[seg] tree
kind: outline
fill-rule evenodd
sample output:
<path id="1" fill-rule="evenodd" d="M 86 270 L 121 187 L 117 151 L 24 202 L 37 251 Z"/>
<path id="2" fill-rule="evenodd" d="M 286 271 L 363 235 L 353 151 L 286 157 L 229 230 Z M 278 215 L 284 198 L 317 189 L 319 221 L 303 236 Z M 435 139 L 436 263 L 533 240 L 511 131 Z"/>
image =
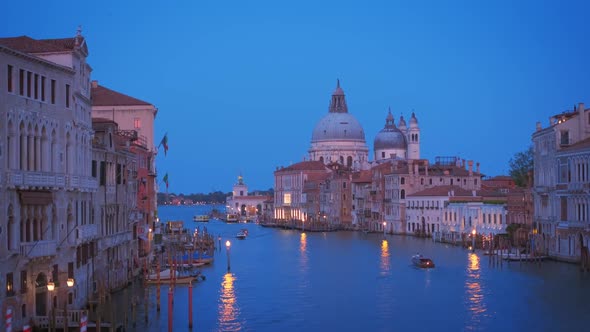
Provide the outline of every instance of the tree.
<path id="1" fill-rule="evenodd" d="M 529 172 L 533 172 L 533 148 L 531 144 L 527 150 L 516 153 L 509 161 L 510 171 L 510 175 L 515 182 L 517 186 L 522 187 L 528 187 L 530 179 L 529 178 Z"/>

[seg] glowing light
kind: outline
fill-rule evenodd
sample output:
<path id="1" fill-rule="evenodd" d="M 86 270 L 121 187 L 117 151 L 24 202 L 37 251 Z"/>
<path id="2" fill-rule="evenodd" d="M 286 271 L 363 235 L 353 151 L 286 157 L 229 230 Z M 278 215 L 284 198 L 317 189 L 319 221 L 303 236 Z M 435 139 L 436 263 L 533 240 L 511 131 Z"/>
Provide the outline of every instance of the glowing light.
<path id="1" fill-rule="evenodd" d="M 381 270 L 380 274 L 384 275 L 388 273 L 390 269 L 390 255 L 388 246 L 388 242 L 387 240 L 383 240 L 381 246 L 380 264 Z"/>
<path id="2" fill-rule="evenodd" d="M 67 281 L 67 286 L 69 287 L 73 287 L 75 282 L 74 283 L 74 279 L 72 278 L 68 278 Z"/>
<path id="3" fill-rule="evenodd" d="M 220 298 L 219 303 L 219 317 L 220 325 L 223 326 L 222 330 L 229 330 L 236 331 L 241 329 L 240 324 L 237 320 L 237 317 L 239 313 L 239 309 L 237 306 L 237 301 L 234 288 L 234 283 L 236 279 L 233 274 L 227 273 L 223 276 L 223 280 L 221 284 Z"/>
<path id="4" fill-rule="evenodd" d="M 55 284 L 51 281 L 47 284 L 47 288 L 49 292 L 54 291 L 55 287 Z"/>
<path id="5" fill-rule="evenodd" d="M 227 249 L 229 249 L 231 245 L 231 244 L 229 240 L 227 240 L 225 244 Z"/>
<path id="6" fill-rule="evenodd" d="M 474 235 L 476 235 L 476 231 L 474 228 L 472 231 L 472 235 L 476 236 Z"/>

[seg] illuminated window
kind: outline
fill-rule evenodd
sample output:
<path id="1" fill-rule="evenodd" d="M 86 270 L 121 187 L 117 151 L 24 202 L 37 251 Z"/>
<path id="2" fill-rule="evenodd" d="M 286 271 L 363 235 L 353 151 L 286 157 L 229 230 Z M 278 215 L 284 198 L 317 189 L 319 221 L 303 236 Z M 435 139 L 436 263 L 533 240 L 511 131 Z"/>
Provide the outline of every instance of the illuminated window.
<path id="1" fill-rule="evenodd" d="M 285 193 L 283 197 L 283 200 L 285 204 L 290 205 L 291 203 L 291 194 L 289 193 Z"/>
<path id="2" fill-rule="evenodd" d="M 140 118 L 135 118 L 134 121 L 134 128 L 139 129 L 141 128 L 141 122 Z"/>

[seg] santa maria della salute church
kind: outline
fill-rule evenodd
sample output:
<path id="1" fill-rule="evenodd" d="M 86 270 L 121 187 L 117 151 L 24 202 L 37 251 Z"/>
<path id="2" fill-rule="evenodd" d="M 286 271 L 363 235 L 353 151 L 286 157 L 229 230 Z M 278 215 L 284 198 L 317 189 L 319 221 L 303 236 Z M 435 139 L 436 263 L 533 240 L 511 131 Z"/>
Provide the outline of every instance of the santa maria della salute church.
<path id="1" fill-rule="evenodd" d="M 485 193 L 481 192 L 481 175 L 478 163 L 455 157 L 437 157 L 433 163 L 420 158 L 421 135 L 417 117 L 413 112 L 407 121 L 402 115 L 397 122 L 390 110 L 386 116 L 384 127 L 376 135 L 373 142 L 374 157 L 370 158 L 364 130 L 358 120 L 349 112 L 344 93 L 339 80 L 331 98 L 329 112 L 318 121 L 313 130 L 308 158 L 286 167 L 278 167 L 274 173 L 275 189 L 271 208 L 266 209 L 264 219 L 279 226 L 322 230 L 327 229 L 356 229 L 434 237 L 440 239 L 452 239 L 475 230 L 495 234 L 504 230 L 505 220 L 503 209 L 485 206 L 485 212 L 477 211 L 462 204 L 448 204 L 455 200 L 465 202 L 465 196 L 471 202 L 483 202 Z M 494 225 L 477 225 L 482 213 L 501 220 Z"/>
<path id="2" fill-rule="evenodd" d="M 363 128 L 353 115 L 349 113 L 344 93 L 338 81 L 337 86 L 332 95 L 328 113 L 316 125 L 312 134 L 311 147 L 309 151 L 310 160 L 322 162 L 326 164 L 338 163 L 354 170 L 358 170 L 369 167 L 368 149 Z M 420 131 L 416 117 L 413 112 L 407 127 L 405 119 L 401 116 L 397 125 L 393 116 L 389 110 L 384 128 L 376 136 L 374 142 L 374 161 L 389 159 L 420 159 Z"/>

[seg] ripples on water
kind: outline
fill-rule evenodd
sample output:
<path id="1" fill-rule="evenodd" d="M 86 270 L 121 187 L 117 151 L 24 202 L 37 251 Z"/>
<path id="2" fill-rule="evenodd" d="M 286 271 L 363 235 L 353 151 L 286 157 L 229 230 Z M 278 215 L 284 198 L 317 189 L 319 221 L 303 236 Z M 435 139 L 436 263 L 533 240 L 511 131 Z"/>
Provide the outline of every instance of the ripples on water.
<path id="1" fill-rule="evenodd" d="M 238 319 L 240 313 L 240 309 L 237 303 L 236 295 L 234 289 L 234 283 L 236 278 L 233 274 L 228 272 L 223 276 L 223 280 L 221 286 L 219 304 L 219 329 L 225 331 L 238 331 L 241 329 L 241 325 Z"/>
<path id="2" fill-rule="evenodd" d="M 445 331 L 537 331 L 584 330 L 587 313 L 590 309 L 590 276 L 581 275 L 575 266 L 551 262 L 536 265 L 524 263 L 505 263 L 497 268 L 485 262 L 488 258 L 461 248 L 411 237 L 356 233 L 352 232 L 314 233 L 265 228 L 252 224 L 227 224 L 213 220 L 207 224 L 192 223 L 192 216 L 200 213 L 191 207 L 160 207 L 161 220 L 182 219 L 187 227 L 206 226 L 209 231 L 222 237 L 222 241 L 231 240 L 231 273 L 227 273 L 227 256 L 224 248 L 216 253 L 214 263 L 201 269 L 207 280 L 196 284 L 193 291 L 194 305 L 194 330 L 208 331 Z M 186 287 L 178 286 L 175 291 L 174 331 L 186 330 L 187 302 Z M 166 331 L 167 309 L 164 301 L 161 314 L 150 314 L 150 322 L 138 331 Z M 410 259 L 417 251 L 432 258 L 437 266 L 433 269 L 419 269 L 412 266 Z M 235 235 L 240 228 L 248 228 L 250 234 L 246 240 L 236 242 Z M 155 297 L 152 290 L 149 296 L 153 301 Z"/>

